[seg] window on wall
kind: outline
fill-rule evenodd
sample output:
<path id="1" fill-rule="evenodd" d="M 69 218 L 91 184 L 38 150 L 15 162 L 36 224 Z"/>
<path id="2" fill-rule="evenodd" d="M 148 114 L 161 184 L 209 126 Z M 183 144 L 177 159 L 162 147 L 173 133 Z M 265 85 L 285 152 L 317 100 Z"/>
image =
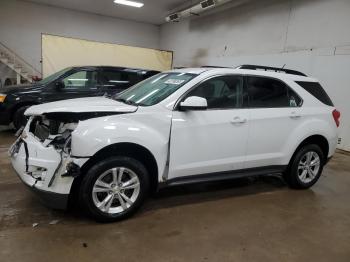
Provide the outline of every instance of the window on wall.
<path id="1" fill-rule="evenodd" d="M 295 107 L 300 106 L 302 101 L 298 95 L 291 89 L 287 85 L 280 81 L 275 79 L 265 77 L 253 76 L 247 76 L 247 94 L 249 98 L 249 107 L 254 108 L 264 108 L 287 107 Z"/>
<path id="2" fill-rule="evenodd" d="M 242 107 L 243 78 L 242 76 L 226 75 L 228 76 L 221 76 L 210 79 L 202 83 L 189 93 L 186 97 L 195 96 L 207 99 L 208 109 L 217 109 L 238 108 Z"/>
<path id="3" fill-rule="evenodd" d="M 96 86 L 97 82 L 97 72 L 95 71 L 90 71 L 83 70 L 75 72 L 74 73 L 66 77 L 61 81 L 63 82 L 65 88 L 84 89 L 93 88 Z"/>

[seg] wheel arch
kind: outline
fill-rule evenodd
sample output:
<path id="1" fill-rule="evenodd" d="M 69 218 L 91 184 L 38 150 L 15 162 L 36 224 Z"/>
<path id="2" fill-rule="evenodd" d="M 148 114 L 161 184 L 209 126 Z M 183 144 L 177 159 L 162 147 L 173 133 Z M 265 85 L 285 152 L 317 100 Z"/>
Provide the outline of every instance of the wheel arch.
<path id="1" fill-rule="evenodd" d="M 319 145 L 324 155 L 324 161 L 327 161 L 327 159 L 329 151 L 329 143 L 327 139 L 327 138 L 322 135 L 316 134 L 318 135 L 312 135 L 304 139 L 297 147 L 294 151 L 289 163 L 293 160 L 295 155 L 300 149 L 302 147 L 305 145 L 312 144 L 314 144 Z"/>
<path id="2" fill-rule="evenodd" d="M 135 143 L 125 142 L 120 143 L 112 144 L 105 147 L 101 149 L 92 156 L 81 168 L 81 175 L 74 180 L 72 186 L 71 191 L 73 194 L 77 193 L 79 187 L 83 177 L 86 173 L 94 164 L 103 159 L 113 156 L 127 156 L 132 157 L 144 164 L 149 174 L 150 180 L 151 192 L 155 192 L 158 187 L 158 166 L 155 158 L 151 152 L 145 147 Z"/>

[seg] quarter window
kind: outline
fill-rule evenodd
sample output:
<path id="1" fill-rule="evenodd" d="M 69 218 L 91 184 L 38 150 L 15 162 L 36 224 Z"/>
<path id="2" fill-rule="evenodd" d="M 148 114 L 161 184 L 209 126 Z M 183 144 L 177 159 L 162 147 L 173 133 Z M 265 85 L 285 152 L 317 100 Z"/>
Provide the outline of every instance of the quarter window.
<path id="1" fill-rule="evenodd" d="M 281 81 L 275 79 L 263 77 L 251 76 L 247 76 L 247 94 L 249 98 L 249 107 L 254 108 L 265 108 L 288 107 L 296 107 L 301 105 L 301 100 L 297 94 L 285 84 Z"/>
<path id="2" fill-rule="evenodd" d="M 207 99 L 208 109 L 219 109 L 234 108 L 238 108 L 242 107 L 243 78 L 242 76 L 232 76 L 229 75 L 225 76 L 221 76 L 210 79 L 202 83 L 193 90 L 188 93 L 187 97 L 196 96 Z"/>
<path id="3" fill-rule="evenodd" d="M 296 83 L 298 84 L 315 97 L 320 101 L 325 104 L 329 106 L 334 106 L 332 101 L 320 84 L 317 82 L 311 82 L 297 81 Z"/>

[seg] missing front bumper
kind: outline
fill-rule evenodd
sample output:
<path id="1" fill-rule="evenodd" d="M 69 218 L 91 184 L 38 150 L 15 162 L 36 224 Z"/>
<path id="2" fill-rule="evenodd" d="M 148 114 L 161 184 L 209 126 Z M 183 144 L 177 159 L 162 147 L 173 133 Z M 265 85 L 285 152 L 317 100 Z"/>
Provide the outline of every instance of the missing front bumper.
<path id="1" fill-rule="evenodd" d="M 34 186 L 36 185 L 31 186 L 26 183 L 26 182 L 22 180 L 22 177 L 18 174 L 23 183 L 27 186 L 27 188 L 34 193 L 42 204 L 50 208 L 63 210 L 67 209 L 68 205 L 69 194 L 61 194 L 53 192 L 42 190 L 39 189 Z"/>
<path id="2" fill-rule="evenodd" d="M 24 131 L 24 135 L 21 135 L 9 151 L 11 158 L 12 165 L 22 182 L 35 192 L 36 194 L 45 205 L 57 209 L 64 209 L 66 208 L 72 185 L 74 180 L 80 173 L 80 168 L 89 158 L 76 158 L 69 155 L 51 145 L 46 145 L 40 141 L 32 133 L 28 131 L 28 124 Z"/>

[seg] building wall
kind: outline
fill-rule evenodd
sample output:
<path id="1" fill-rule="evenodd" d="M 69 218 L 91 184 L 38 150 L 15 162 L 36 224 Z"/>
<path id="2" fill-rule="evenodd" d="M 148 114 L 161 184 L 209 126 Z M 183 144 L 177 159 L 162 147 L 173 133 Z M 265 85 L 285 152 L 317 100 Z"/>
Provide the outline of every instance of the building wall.
<path id="1" fill-rule="evenodd" d="M 81 12 L 15 0 L 0 0 L 0 42 L 7 46 L 32 65 L 41 72 L 41 34 L 44 33 L 62 36 L 113 43 L 150 48 L 159 48 L 159 26 L 141 23 Z"/>
<path id="2" fill-rule="evenodd" d="M 287 68 L 296 69 L 319 79 L 342 114 L 340 133 L 342 141 L 339 147 L 350 151 L 350 72 L 350 0 L 252 0 L 250 1 L 242 1 L 244 4 L 211 14 L 174 23 L 168 23 L 161 26 L 160 43 L 160 48 L 174 51 L 174 66 L 188 66 L 209 65 L 236 66 L 242 64 L 258 64 L 282 67 L 285 63 Z"/>

